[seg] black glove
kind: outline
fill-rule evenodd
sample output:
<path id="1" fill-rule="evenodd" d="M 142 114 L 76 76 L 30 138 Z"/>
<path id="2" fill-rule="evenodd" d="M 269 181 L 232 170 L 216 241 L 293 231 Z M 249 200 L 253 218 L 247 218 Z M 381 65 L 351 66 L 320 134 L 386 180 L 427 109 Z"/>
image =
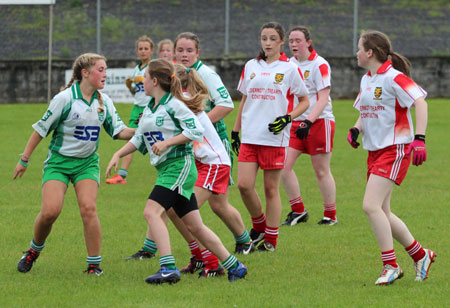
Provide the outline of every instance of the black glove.
<path id="1" fill-rule="evenodd" d="M 306 119 L 303 121 L 302 121 L 296 130 L 295 133 L 299 139 L 306 139 L 309 133 L 309 131 L 312 125 L 312 122 Z"/>
<path id="2" fill-rule="evenodd" d="M 270 123 L 268 126 L 269 131 L 273 133 L 275 135 L 280 134 L 286 126 L 290 123 L 291 123 L 291 116 L 287 114 L 287 115 L 277 117 L 274 122 Z"/>
<path id="3" fill-rule="evenodd" d="M 239 132 L 235 131 L 232 131 L 231 134 L 231 143 L 233 152 L 234 152 L 238 157 L 240 148 L 241 143 L 239 135 Z"/>
<path id="4" fill-rule="evenodd" d="M 349 130 L 349 133 L 347 137 L 347 140 L 352 147 L 356 149 L 357 148 L 359 147 L 360 143 L 357 142 L 357 141 L 359 134 L 360 133 L 358 128 L 354 127 Z"/>

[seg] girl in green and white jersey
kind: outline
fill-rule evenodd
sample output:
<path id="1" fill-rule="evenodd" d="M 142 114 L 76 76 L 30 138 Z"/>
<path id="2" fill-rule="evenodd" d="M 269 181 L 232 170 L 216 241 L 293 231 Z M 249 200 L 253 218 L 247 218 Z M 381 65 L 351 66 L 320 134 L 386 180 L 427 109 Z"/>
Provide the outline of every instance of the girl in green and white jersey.
<path id="1" fill-rule="evenodd" d="M 145 208 L 144 213 L 160 254 L 160 261 L 161 269 L 154 275 L 147 277 L 146 282 L 151 284 L 170 283 L 177 283 L 180 279 L 180 272 L 175 266 L 175 259 L 171 251 L 168 229 L 161 215 L 172 208 L 191 232 L 210 250 L 221 260 L 224 267 L 229 270 L 228 277 L 231 282 L 244 277 L 247 272 L 247 268 L 225 249 L 219 238 L 208 228 L 204 225 L 200 216 L 193 188 L 197 178 L 197 171 L 195 166 L 192 141 L 202 141 L 204 129 L 194 114 L 190 109 L 200 109 L 205 99 L 205 95 L 197 94 L 190 98 L 186 98 L 183 94 L 180 79 L 176 77 L 173 63 L 162 59 L 150 61 L 149 67 L 145 74 L 144 87 L 147 94 L 153 97 L 149 104 L 144 111 L 135 135 L 127 144 L 114 154 L 107 168 L 107 175 L 113 167 L 117 168 L 120 158 L 139 149 L 143 153 L 149 152 L 151 164 L 155 166 L 158 172 L 156 183 L 150 195 Z"/>
<path id="2" fill-rule="evenodd" d="M 96 54 L 83 54 L 76 59 L 73 65 L 73 72 L 71 80 L 65 89 L 53 98 L 45 114 L 38 122 L 33 125 L 34 130 L 14 171 L 14 179 L 22 177 L 28 166 L 28 162 L 34 150 L 41 140 L 53 131 L 49 154 L 44 164 L 44 170 L 42 184 L 42 208 L 35 221 L 34 234 L 30 248 L 20 260 L 18 264 L 18 270 L 25 273 L 30 270 L 44 247 L 45 241 L 62 209 L 64 198 L 69 182 L 73 182 L 84 226 L 84 231 L 88 255 L 87 260 L 88 266 L 87 273 L 101 275 L 103 270 L 99 267 L 101 260 L 100 252 L 101 240 L 101 230 L 96 207 L 96 200 L 100 178 L 99 157 L 96 152 L 101 126 L 112 138 L 128 140 L 134 135 L 134 129 L 127 128 L 118 115 L 111 99 L 106 94 L 101 94 L 98 90 L 103 88 L 106 80 L 106 63 L 104 57 Z"/>

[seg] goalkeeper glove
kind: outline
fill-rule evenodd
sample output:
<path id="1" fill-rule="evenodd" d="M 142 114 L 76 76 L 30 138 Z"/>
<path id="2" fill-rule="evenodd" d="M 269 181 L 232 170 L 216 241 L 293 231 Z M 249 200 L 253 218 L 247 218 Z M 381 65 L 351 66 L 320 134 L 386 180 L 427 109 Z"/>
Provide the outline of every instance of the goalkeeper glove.
<path id="1" fill-rule="evenodd" d="M 273 133 L 275 135 L 280 134 L 286 126 L 290 123 L 291 123 L 291 117 L 288 113 L 287 115 L 277 117 L 274 122 L 270 123 L 268 126 L 269 131 Z"/>
<path id="2" fill-rule="evenodd" d="M 414 140 L 409 146 L 406 153 L 408 156 L 413 150 L 413 157 L 412 161 L 413 165 L 418 166 L 422 164 L 422 163 L 426 161 L 427 154 L 425 144 L 425 135 L 415 135 L 415 139 Z"/>
<path id="3" fill-rule="evenodd" d="M 356 149 L 357 148 L 359 147 L 360 143 L 357 142 L 357 141 L 359 134 L 360 133 L 358 128 L 354 127 L 350 129 L 347 138 L 347 140 L 352 147 Z"/>
<path id="4" fill-rule="evenodd" d="M 240 148 L 241 140 L 240 142 L 239 132 L 235 131 L 233 131 L 231 132 L 232 148 L 233 151 L 238 157 Z"/>
<path id="5" fill-rule="evenodd" d="M 305 120 L 301 122 L 299 126 L 296 130 L 295 132 L 298 138 L 301 139 L 306 139 L 309 133 L 309 131 L 312 125 L 312 122 L 306 119 Z"/>

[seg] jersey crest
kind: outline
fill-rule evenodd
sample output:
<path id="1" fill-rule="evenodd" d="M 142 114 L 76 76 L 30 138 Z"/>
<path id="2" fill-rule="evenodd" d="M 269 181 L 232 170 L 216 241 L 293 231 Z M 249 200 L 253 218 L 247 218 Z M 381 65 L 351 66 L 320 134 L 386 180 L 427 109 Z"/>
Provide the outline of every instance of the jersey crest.
<path id="1" fill-rule="evenodd" d="M 216 90 L 219 92 L 219 93 L 221 97 L 225 99 L 229 97 L 229 95 L 227 89 L 225 87 L 221 87 Z"/>
<path id="2" fill-rule="evenodd" d="M 53 114 L 50 110 L 47 110 L 47 111 L 41 120 L 42 121 L 47 121 L 49 117 Z"/>
<path id="3" fill-rule="evenodd" d="M 163 126 L 164 122 L 164 118 L 163 116 L 159 116 L 156 118 L 156 122 L 155 124 L 160 127 Z"/>
<path id="4" fill-rule="evenodd" d="M 196 128 L 195 121 L 193 118 L 188 118 L 190 119 L 183 120 L 183 121 L 189 129 L 194 129 Z"/>
<path id="5" fill-rule="evenodd" d="M 307 79 L 310 73 L 309 69 L 308 71 L 307 69 L 304 73 L 304 79 Z"/>
<path id="6" fill-rule="evenodd" d="M 282 82 L 284 78 L 284 74 L 280 73 L 276 73 L 275 76 L 275 80 L 274 84 L 281 85 L 281 81 Z"/>
<path id="7" fill-rule="evenodd" d="M 250 79 L 252 80 L 256 75 L 254 72 L 250 75 Z"/>
<path id="8" fill-rule="evenodd" d="M 380 98 L 382 94 L 382 87 L 376 87 L 374 93 L 374 100 L 381 100 L 381 98 Z"/>

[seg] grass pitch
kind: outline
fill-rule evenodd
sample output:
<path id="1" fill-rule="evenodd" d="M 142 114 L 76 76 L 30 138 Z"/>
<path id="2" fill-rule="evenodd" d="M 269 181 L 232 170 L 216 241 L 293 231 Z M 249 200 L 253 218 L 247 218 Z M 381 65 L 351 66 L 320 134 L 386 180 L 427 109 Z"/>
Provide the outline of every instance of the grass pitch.
<path id="1" fill-rule="evenodd" d="M 23 178 L 12 182 L 13 171 L 32 130 L 31 125 L 39 119 L 46 110 L 47 104 L 34 104 L 0 105 L 1 145 L 0 207 L 1 211 L 0 229 L 2 249 L 0 256 L 0 307 L 284 307 L 445 307 L 449 305 L 448 298 L 450 268 L 449 211 L 449 128 L 450 100 L 430 100 L 427 139 L 428 159 L 422 167 L 411 166 L 403 185 L 394 189 L 391 206 L 393 211 L 404 220 L 417 240 L 437 252 L 437 262 L 431 267 L 429 280 L 420 283 L 414 282 L 415 273 L 411 259 L 399 244 L 395 243 L 398 261 L 405 273 L 405 277 L 388 287 L 377 287 L 373 284 L 381 270 L 380 251 L 361 207 L 365 186 L 367 153 L 361 149 L 354 150 L 346 142 L 347 131 L 355 122 L 358 112 L 352 108 L 352 101 L 334 101 L 336 129 L 332 162 L 332 170 L 337 186 L 338 225 L 330 227 L 316 225 L 323 215 L 322 201 L 309 158 L 303 155 L 297 162 L 296 171 L 301 185 L 302 195 L 311 219 L 305 224 L 280 228 L 279 244 L 276 253 L 260 253 L 239 257 L 248 267 L 249 273 L 245 280 L 229 283 L 225 277 L 198 280 L 197 275 L 186 276 L 176 285 L 150 286 L 143 281 L 160 268 L 157 259 L 128 263 L 123 259 L 140 249 L 145 238 L 146 224 L 141 213 L 155 179 L 155 169 L 149 165 L 148 157 L 137 153 L 129 170 L 128 185 L 106 185 L 103 177 L 98 196 L 98 210 L 103 232 L 102 252 L 104 275 L 100 277 L 89 277 L 82 272 L 86 267 L 86 254 L 81 221 L 73 187 L 69 187 L 62 212 L 46 242 L 46 247 L 30 272 L 26 274 L 19 273 L 16 268 L 17 262 L 28 247 L 32 236 L 34 220 L 40 209 L 42 164 L 45 158 L 50 138 L 44 139 L 33 154 L 30 165 Z M 217 233 L 230 251 L 234 250 L 234 240 L 231 234 L 206 205 L 200 210 L 205 223 Z M 99 150 L 103 174 L 112 154 L 123 145 L 124 141 L 114 141 L 102 131 Z M 180 269 L 189 261 L 189 251 L 181 236 L 170 225 L 173 253 Z M 230 188 L 230 201 L 241 213 L 247 228 L 251 229 L 251 222 L 236 186 Z M 132 105 L 116 104 L 122 119 L 128 119 Z M 289 211 L 287 197 L 281 188 L 283 204 L 282 220 Z M 230 131 L 235 120 L 236 110 L 226 119 Z M 257 182 L 260 198 L 264 198 L 260 171 Z"/>

